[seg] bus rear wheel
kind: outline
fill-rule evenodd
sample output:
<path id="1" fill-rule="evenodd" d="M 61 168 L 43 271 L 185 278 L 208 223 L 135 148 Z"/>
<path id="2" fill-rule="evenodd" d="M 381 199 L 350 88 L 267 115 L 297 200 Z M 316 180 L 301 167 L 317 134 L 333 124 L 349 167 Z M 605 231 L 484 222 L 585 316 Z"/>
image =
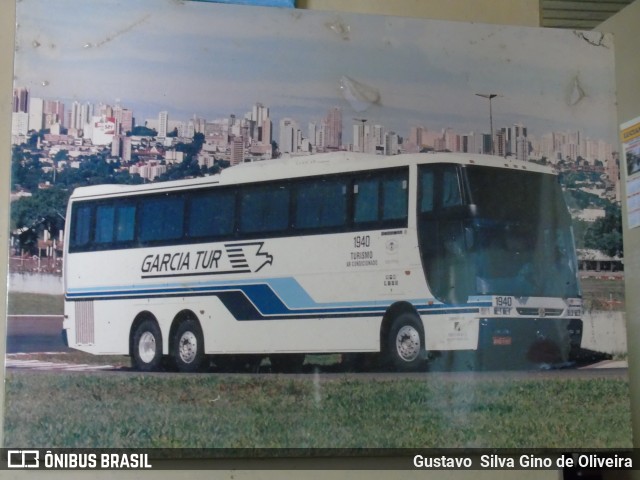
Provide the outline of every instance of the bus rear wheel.
<path id="1" fill-rule="evenodd" d="M 133 340 L 133 347 L 132 349 L 134 368 L 141 371 L 154 371 L 159 369 L 162 361 L 162 345 L 161 332 L 156 322 L 150 319 L 144 319 L 137 327 L 134 333 Z"/>
<path id="2" fill-rule="evenodd" d="M 178 370 L 182 372 L 194 372 L 199 371 L 203 364 L 205 358 L 204 351 L 204 343 L 202 331 L 197 321 L 192 319 L 187 319 L 180 324 L 177 329 L 173 338 L 173 347 L 172 349 L 174 362 Z"/>
<path id="3" fill-rule="evenodd" d="M 394 319 L 391 325 L 387 338 L 387 354 L 388 360 L 395 369 L 403 371 L 413 371 L 418 370 L 425 366 L 424 335 L 420 319 L 416 315 L 409 313 L 403 313 Z"/>

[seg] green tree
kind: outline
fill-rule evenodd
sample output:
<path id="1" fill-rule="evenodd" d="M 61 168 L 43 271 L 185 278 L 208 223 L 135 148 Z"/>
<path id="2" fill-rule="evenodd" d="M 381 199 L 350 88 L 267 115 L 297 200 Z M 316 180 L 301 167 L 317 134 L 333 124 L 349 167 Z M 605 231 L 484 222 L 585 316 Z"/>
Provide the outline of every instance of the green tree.
<path id="1" fill-rule="evenodd" d="M 155 129 L 151 129 L 145 126 L 136 126 L 129 132 L 127 132 L 127 136 L 146 136 L 155 137 L 157 136 L 157 132 Z"/>
<path id="2" fill-rule="evenodd" d="M 57 165 L 57 162 L 63 161 L 67 161 L 68 159 L 68 151 L 63 149 L 57 152 L 54 157 L 54 161 Z"/>
<path id="3" fill-rule="evenodd" d="M 23 189 L 32 192 L 38 189 L 38 184 L 41 182 L 43 173 L 39 154 L 24 150 L 21 146 L 14 146 L 12 153 L 11 182 L 11 186 L 12 190 Z"/>
<path id="4" fill-rule="evenodd" d="M 618 256 L 623 257 L 622 228 L 622 219 L 620 206 L 615 205 L 605 208 L 605 216 L 597 220 L 586 230 L 584 239 L 585 241 L 585 247 L 599 250 L 611 257 Z"/>
<path id="5" fill-rule="evenodd" d="M 23 231 L 20 238 L 22 248 L 29 250 L 36 246 L 38 235 L 46 229 L 52 236 L 56 236 L 64 228 L 66 207 L 70 192 L 63 188 L 55 186 L 44 190 L 38 190 L 30 197 L 24 197 L 12 203 L 11 208 L 11 229 Z"/>

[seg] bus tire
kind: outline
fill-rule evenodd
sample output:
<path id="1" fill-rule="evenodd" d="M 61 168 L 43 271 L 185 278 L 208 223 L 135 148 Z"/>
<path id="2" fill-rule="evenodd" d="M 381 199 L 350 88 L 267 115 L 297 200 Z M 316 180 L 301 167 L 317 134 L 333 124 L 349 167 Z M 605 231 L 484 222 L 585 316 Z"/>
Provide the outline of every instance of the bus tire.
<path id="1" fill-rule="evenodd" d="M 422 323 L 416 315 L 411 313 L 402 313 L 392 321 L 387 338 L 387 357 L 390 364 L 396 369 L 402 371 L 415 371 L 425 366 L 425 359 L 424 336 Z"/>
<path id="2" fill-rule="evenodd" d="M 151 319 L 144 319 L 137 327 L 133 336 L 133 346 L 132 351 L 134 368 L 141 371 L 155 371 L 159 369 L 162 361 L 162 337 L 161 332 L 156 322 Z"/>
<path id="3" fill-rule="evenodd" d="M 195 320 L 190 318 L 181 322 L 176 331 L 173 340 L 172 352 L 175 365 L 180 372 L 195 372 L 200 370 L 205 360 L 203 335 L 199 323 Z"/>

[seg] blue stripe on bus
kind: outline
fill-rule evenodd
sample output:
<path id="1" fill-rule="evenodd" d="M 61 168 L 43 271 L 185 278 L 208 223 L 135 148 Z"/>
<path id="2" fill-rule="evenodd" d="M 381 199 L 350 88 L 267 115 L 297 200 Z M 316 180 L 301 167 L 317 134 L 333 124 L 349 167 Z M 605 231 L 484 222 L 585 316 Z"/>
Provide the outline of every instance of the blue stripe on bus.
<path id="1" fill-rule="evenodd" d="M 265 279 L 258 283 L 254 281 L 241 281 L 230 284 L 217 282 L 186 284 L 169 284 L 156 287 L 135 288 L 119 287 L 101 287 L 93 289 L 69 289 L 66 296 L 67 300 L 99 300 L 135 298 L 217 295 L 237 319 L 309 317 L 349 315 L 368 316 L 383 314 L 394 301 L 389 300 L 373 301 L 319 303 L 312 299 L 307 292 L 294 278 L 283 278 Z M 468 313 L 476 313 L 479 307 L 491 305 L 490 297 L 482 298 L 476 297 L 474 302 L 461 305 L 447 305 L 427 299 L 405 300 L 413 305 L 421 314 Z"/>

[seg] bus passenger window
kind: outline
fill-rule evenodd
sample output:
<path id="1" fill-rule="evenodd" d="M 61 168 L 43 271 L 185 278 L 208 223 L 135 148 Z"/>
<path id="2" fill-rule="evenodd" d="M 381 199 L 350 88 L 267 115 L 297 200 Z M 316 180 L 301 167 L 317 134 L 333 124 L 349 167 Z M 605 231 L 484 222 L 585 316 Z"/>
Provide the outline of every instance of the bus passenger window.
<path id="1" fill-rule="evenodd" d="M 289 189 L 284 186 L 279 186 L 271 185 L 269 186 L 264 186 L 249 188 L 241 192 L 240 210 L 240 233 L 274 232 L 287 230 L 289 223 Z"/>
<path id="2" fill-rule="evenodd" d="M 346 183 L 343 181 L 329 180 L 310 183 L 302 183 L 298 186 L 296 194 L 296 206 L 295 227 L 300 229 L 319 228 L 326 228 L 343 226 L 346 221 Z"/>
<path id="3" fill-rule="evenodd" d="M 73 247 L 80 247 L 87 246 L 90 240 L 91 216 L 92 210 L 90 206 L 78 206 L 74 208 L 73 219 L 74 223 L 73 233 L 70 239 L 70 245 Z"/>
<path id="4" fill-rule="evenodd" d="M 134 240 L 135 230 L 135 205 L 122 205 L 117 207 L 116 234 L 116 242 L 128 242 Z"/>
<path id="5" fill-rule="evenodd" d="M 204 193 L 195 192 L 191 197 L 188 231 L 189 236 L 194 238 L 212 236 L 221 236 L 233 234 L 235 211 L 235 195 L 233 191 L 215 191 Z"/>
<path id="6" fill-rule="evenodd" d="M 183 227 L 184 210 L 183 206 L 184 202 L 182 198 L 178 197 L 167 197 L 165 198 L 150 198 L 142 200 L 141 210 L 140 233 L 140 240 L 144 242 L 151 241 L 157 241 L 177 239 L 182 237 Z"/>
<path id="7" fill-rule="evenodd" d="M 359 181 L 354 185 L 354 199 L 355 204 L 354 219 L 354 223 L 376 222 L 378 219 L 378 198 L 379 182 L 376 180 L 365 180 Z"/>
<path id="8" fill-rule="evenodd" d="M 94 237 L 95 243 L 109 243 L 113 242 L 115 211 L 113 205 L 101 205 L 96 208 L 96 221 Z"/>
<path id="9" fill-rule="evenodd" d="M 400 178 L 385 180 L 382 182 L 383 196 L 382 220 L 399 220 L 407 218 L 408 192 L 407 187 L 407 178 L 398 177 Z"/>

